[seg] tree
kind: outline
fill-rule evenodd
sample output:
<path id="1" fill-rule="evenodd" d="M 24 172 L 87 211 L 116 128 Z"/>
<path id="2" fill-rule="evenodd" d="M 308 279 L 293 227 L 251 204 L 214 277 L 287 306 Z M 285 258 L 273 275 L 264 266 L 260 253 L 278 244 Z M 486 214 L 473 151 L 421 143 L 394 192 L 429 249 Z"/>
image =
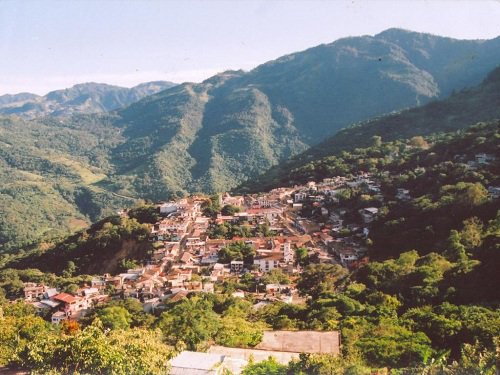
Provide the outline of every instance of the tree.
<path id="1" fill-rule="evenodd" d="M 466 251 L 471 251 L 481 246 L 482 242 L 483 223 L 476 217 L 473 217 L 468 219 L 463 222 L 464 226 L 460 233 L 461 237 L 461 241 L 465 247 Z"/>
<path id="2" fill-rule="evenodd" d="M 230 244 L 220 249 L 218 253 L 219 261 L 223 263 L 228 263 L 234 260 L 238 260 L 243 261 L 247 265 L 253 265 L 253 258 L 256 253 L 254 248 L 252 246 L 241 241 L 237 241 Z"/>
<path id="3" fill-rule="evenodd" d="M 42 334 L 38 335 L 19 350 L 15 364 L 25 369 L 30 369 L 40 373 L 61 373 L 138 374 L 168 374 L 167 362 L 172 353 L 171 349 L 161 342 L 161 332 L 152 330 L 135 329 L 124 331 L 120 329 L 106 333 L 100 320 L 96 319 L 92 324 L 79 331 L 69 335 Z"/>
<path id="4" fill-rule="evenodd" d="M 429 144 L 427 142 L 422 136 L 415 136 L 410 139 L 410 145 L 417 148 L 423 149 L 427 149 L 429 148 Z"/>
<path id="5" fill-rule="evenodd" d="M 355 344 L 361 351 L 369 364 L 381 367 L 387 366 L 399 368 L 406 367 L 424 362 L 433 354 L 430 340 L 423 332 L 413 332 L 401 326 L 397 325 L 397 322 L 390 320 L 385 320 L 380 322 L 378 326 L 373 328 Z"/>
<path id="6" fill-rule="evenodd" d="M 75 273 L 77 269 L 77 268 L 74 262 L 72 261 L 68 261 L 67 264 L 66 269 L 62 272 L 63 277 L 68 278 L 72 277 Z"/>
<path id="7" fill-rule="evenodd" d="M 98 311 L 97 314 L 101 321 L 104 327 L 112 329 L 125 329 L 129 328 L 132 321 L 131 314 L 124 307 L 116 306 L 110 306 Z"/>
<path id="8" fill-rule="evenodd" d="M 382 138 L 379 136 L 373 136 L 372 139 L 372 147 L 377 147 L 377 148 L 381 146 L 382 144 Z"/>
<path id="9" fill-rule="evenodd" d="M 243 370 L 242 375 L 287 375 L 287 366 L 281 364 L 273 357 L 269 357 L 269 359 L 256 363 L 250 362 Z"/>
<path id="10" fill-rule="evenodd" d="M 297 284 L 297 288 L 301 295 L 310 295 L 313 299 L 317 299 L 322 293 L 331 292 L 335 290 L 335 283 L 341 278 L 347 275 L 346 269 L 339 265 L 325 264 L 313 264 L 306 267 L 301 275 Z"/>
<path id="11" fill-rule="evenodd" d="M 369 368 L 363 366 L 348 358 L 346 358 L 329 354 L 309 354 L 301 353 L 298 359 L 291 361 L 288 366 L 288 374 L 305 375 L 325 375 L 336 374 L 369 375 L 372 373 Z"/>
<path id="12" fill-rule="evenodd" d="M 230 347 L 252 347 L 261 342 L 265 325 L 259 322 L 250 322 L 240 316 L 226 315 L 221 320 L 221 326 L 215 337 L 217 344 Z"/>
<path id="13" fill-rule="evenodd" d="M 303 247 L 298 247 L 295 251 L 295 260 L 297 264 L 303 267 L 308 265 L 309 264 L 308 257 L 308 252 L 307 248 Z"/>
<path id="14" fill-rule="evenodd" d="M 290 283 L 290 279 L 289 276 L 284 273 L 282 269 L 278 268 L 276 268 L 267 273 L 261 278 L 261 282 L 265 284 L 282 284 L 286 285 Z"/>
<path id="15" fill-rule="evenodd" d="M 232 216 L 236 213 L 240 212 L 241 211 L 240 207 L 233 205 L 225 205 L 221 210 L 221 214 L 224 215 L 228 216 Z"/>
<path id="16" fill-rule="evenodd" d="M 205 342 L 213 338 L 219 329 L 220 325 L 220 318 L 213 310 L 213 304 L 206 299 L 199 297 L 193 297 L 188 299 L 185 299 L 160 316 L 158 326 L 162 331 L 167 342 L 173 345 L 177 345 L 183 343 L 190 350 L 196 350 L 204 346 Z"/>
<path id="17" fill-rule="evenodd" d="M 458 183 L 456 186 L 457 190 L 457 198 L 465 207 L 472 208 L 480 205 L 487 201 L 488 197 L 488 192 L 481 183 Z"/>
<path id="18" fill-rule="evenodd" d="M 135 219 L 142 224 L 146 223 L 153 224 L 161 220 L 161 216 L 159 210 L 156 206 L 152 205 L 145 205 L 136 207 L 129 210 L 128 213 L 129 218 Z"/>

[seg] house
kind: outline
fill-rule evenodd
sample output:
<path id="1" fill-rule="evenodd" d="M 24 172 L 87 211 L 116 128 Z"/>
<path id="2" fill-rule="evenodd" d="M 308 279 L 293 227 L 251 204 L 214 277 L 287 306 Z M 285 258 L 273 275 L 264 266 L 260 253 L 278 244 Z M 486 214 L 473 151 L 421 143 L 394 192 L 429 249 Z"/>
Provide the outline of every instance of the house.
<path id="1" fill-rule="evenodd" d="M 340 352 L 340 331 L 265 331 L 261 342 L 254 349 L 301 353 L 318 354 L 329 354 L 338 355 Z"/>
<path id="2" fill-rule="evenodd" d="M 52 324 L 59 324 L 63 321 L 68 320 L 68 316 L 63 312 L 61 311 L 59 311 L 52 314 L 51 320 Z"/>
<path id="3" fill-rule="evenodd" d="M 215 292 L 214 285 L 213 283 L 209 282 L 204 282 L 203 285 L 203 292 L 208 293 L 213 293 Z"/>
<path id="4" fill-rule="evenodd" d="M 294 261 L 295 252 L 294 251 L 292 248 L 291 243 L 287 241 L 283 245 L 283 259 L 285 263 L 293 263 Z"/>
<path id="5" fill-rule="evenodd" d="M 372 207 L 367 207 L 369 208 L 360 209 L 359 212 L 362 218 L 364 223 L 369 223 L 373 222 L 375 218 L 378 213 L 378 208 Z"/>
<path id="6" fill-rule="evenodd" d="M 299 203 L 299 202 L 303 202 L 307 197 L 308 194 L 305 192 L 299 192 L 294 194 L 294 202 Z"/>
<path id="7" fill-rule="evenodd" d="M 245 298 L 245 292 L 242 290 L 237 290 L 231 294 L 232 297 L 237 298 Z"/>
<path id="8" fill-rule="evenodd" d="M 106 282 L 104 278 L 102 277 L 96 277 L 91 280 L 91 286 L 92 288 L 96 288 L 99 290 L 101 290 L 105 288 L 106 286 Z"/>
<path id="9" fill-rule="evenodd" d="M 56 288 L 47 288 L 45 292 L 44 293 L 43 298 L 45 299 L 49 299 L 58 294 L 58 292 Z"/>
<path id="10" fill-rule="evenodd" d="M 488 193 L 490 198 L 492 199 L 496 199 L 500 198 L 500 187 L 493 186 L 489 186 L 488 189 Z"/>
<path id="11" fill-rule="evenodd" d="M 156 297 L 154 298 L 144 300 L 143 306 L 143 310 L 148 313 L 154 313 L 155 309 L 160 305 L 160 299 Z"/>
<path id="12" fill-rule="evenodd" d="M 74 296 L 66 293 L 60 293 L 52 297 L 52 300 L 61 303 L 61 310 L 68 316 L 79 316 L 82 312 L 88 308 L 88 303 L 87 299 L 79 297 Z"/>
<path id="13" fill-rule="evenodd" d="M 169 202 L 162 204 L 159 206 L 160 214 L 165 215 L 175 212 L 178 210 L 178 206 L 177 203 L 173 202 Z"/>
<path id="14" fill-rule="evenodd" d="M 349 266 L 353 263 L 357 261 L 359 258 L 358 254 L 351 248 L 341 248 L 343 249 L 339 249 L 336 251 L 340 258 L 341 263 L 345 266 Z"/>
<path id="15" fill-rule="evenodd" d="M 207 353 L 229 356 L 234 359 L 251 360 L 257 362 L 265 360 L 272 356 L 280 363 L 286 365 L 293 359 L 298 359 L 301 353 L 316 354 L 327 354 L 338 355 L 340 352 L 340 335 L 339 331 L 265 331 L 261 343 L 252 349 L 234 348 L 219 346 L 211 346 Z"/>
<path id="16" fill-rule="evenodd" d="M 494 155 L 491 155 L 483 153 L 480 153 L 475 155 L 475 160 L 477 164 L 482 165 L 486 165 L 495 160 L 496 159 Z"/>
<path id="17" fill-rule="evenodd" d="M 186 251 L 182 254 L 182 255 L 179 261 L 182 263 L 187 264 L 193 264 L 196 259 L 195 258 L 190 252 Z"/>
<path id="18" fill-rule="evenodd" d="M 51 308 L 47 305 L 41 302 L 37 301 L 29 303 L 35 308 L 37 314 L 40 315 L 44 316 Z"/>
<path id="19" fill-rule="evenodd" d="M 275 284 L 266 284 L 266 293 L 270 294 L 286 292 L 289 292 L 290 288 L 289 290 L 290 286 L 289 285 Z"/>
<path id="20" fill-rule="evenodd" d="M 397 191 L 396 195 L 396 199 L 404 201 L 410 200 L 411 199 L 409 190 L 401 188 L 398 188 Z"/>
<path id="21" fill-rule="evenodd" d="M 46 289 L 45 285 L 39 285 L 35 283 L 27 282 L 29 283 L 24 283 L 24 292 L 25 300 L 28 301 L 32 301 L 37 300 L 43 298 L 45 291 L 46 293 Z"/>
<path id="22" fill-rule="evenodd" d="M 228 193 L 225 193 L 222 197 L 222 205 L 231 205 L 235 206 L 242 207 L 244 203 L 244 198 L 241 196 L 232 196 Z"/>
<path id="23" fill-rule="evenodd" d="M 236 273 L 240 273 L 242 272 L 244 267 L 244 262 L 242 261 L 238 261 L 234 260 L 230 262 L 230 268 L 231 272 Z"/>
<path id="24" fill-rule="evenodd" d="M 281 252 L 279 253 L 272 253 L 268 255 L 255 256 L 254 261 L 254 265 L 257 265 L 260 271 L 263 272 L 267 272 L 271 271 L 271 270 L 279 267 L 279 263 L 283 260 L 283 256 Z"/>

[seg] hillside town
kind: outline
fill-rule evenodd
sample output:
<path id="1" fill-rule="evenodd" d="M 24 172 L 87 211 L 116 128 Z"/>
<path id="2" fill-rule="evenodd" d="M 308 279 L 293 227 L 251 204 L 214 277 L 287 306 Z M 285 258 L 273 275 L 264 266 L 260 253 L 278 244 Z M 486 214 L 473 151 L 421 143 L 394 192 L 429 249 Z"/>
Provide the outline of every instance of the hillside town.
<path id="1" fill-rule="evenodd" d="M 222 209 L 214 216 L 207 215 L 205 208 L 210 198 L 197 196 L 156 204 L 162 219 L 152 225 L 149 239 L 153 244 L 154 250 L 146 264 L 115 275 L 106 274 L 93 278 L 91 284 L 81 288 L 73 294 L 59 292 L 50 286 L 25 283 L 25 300 L 41 311 L 52 311 L 52 323 L 57 324 L 66 319 L 77 320 L 96 304 L 104 303 L 111 298 L 136 298 L 142 302 L 145 311 L 152 312 L 162 309 L 163 302 L 179 300 L 191 292 L 215 293 L 218 285 L 249 273 L 258 279 L 275 270 L 288 276 L 289 284 L 260 283 L 254 291 L 235 290 L 232 294 L 236 297 L 253 296 L 257 306 L 268 301 L 281 300 L 287 303 L 303 303 L 304 299 L 297 293 L 293 281 L 301 272 L 301 262 L 296 258 L 300 249 L 311 262 L 339 264 L 353 270 L 369 260 L 365 243 L 371 225 L 378 213 L 378 207 L 368 207 L 348 215 L 347 209 L 339 206 L 336 194 L 344 187 L 361 187 L 376 200 L 383 201 L 379 184 L 368 174 L 362 174 L 350 179 L 342 177 L 328 178 L 319 183 L 310 182 L 306 185 L 289 188 L 278 188 L 266 193 L 237 196 L 232 196 L 228 193 L 216 195 L 218 201 L 213 203 Z M 224 250 L 238 244 L 251 249 L 251 255 L 242 258 L 238 256 L 220 256 Z M 409 199 L 410 191 L 399 189 L 396 199 Z M 310 209 L 314 214 L 302 215 Z M 120 215 L 127 215 L 127 211 L 121 211 Z M 227 232 L 229 226 L 234 233 Z"/>
<path id="2" fill-rule="evenodd" d="M 115 299 L 133 298 L 141 302 L 144 312 L 158 315 L 165 310 L 167 304 L 182 300 L 192 293 L 229 293 L 232 297 L 250 299 L 255 310 L 278 300 L 287 304 L 304 304 L 308 296 L 300 294 L 296 287 L 296 282 L 306 264 L 337 264 L 351 271 L 369 262 L 368 247 L 370 229 L 386 199 L 404 202 L 412 200 L 411 190 L 398 187 L 392 197 L 381 193 L 381 182 L 370 173 L 362 173 L 350 178 L 337 176 L 298 186 L 277 188 L 265 193 L 236 196 L 227 193 L 210 196 L 193 196 L 173 201 L 157 203 L 154 207 L 160 219 L 150 226 L 149 241 L 154 249 L 145 263 L 120 273 L 95 276 L 89 285 L 84 285 L 73 293 L 61 292 L 50 286 L 33 283 L 24 283 L 24 299 L 55 324 L 83 318 L 94 308 Z M 284 364 L 304 353 L 340 353 L 340 336 L 338 331 L 325 332 L 305 331 L 266 331 L 262 342 L 256 348 L 235 348 L 212 345 L 206 353 L 184 351 L 171 362 L 173 374 L 188 371 L 207 371 L 217 364 L 234 373 L 240 373 L 251 358 L 263 360 L 271 356 Z M 364 207 L 355 209 L 342 205 L 339 195 L 350 189 L 361 191 L 367 203 Z M 241 281 L 250 277 L 256 281 L 254 290 L 236 288 Z M 481 155 L 467 165 L 471 168 L 491 161 Z M 489 199 L 498 199 L 498 187 L 489 187 Z M 122 210 L 118 214 L 128 218 L 129 210 Z"/>
<path id="3" fill-rule="evenodd" d="M 299 186 L 277 188 L 265 193 L 232 196 L 228 193 L 207 197 L 193 196 L 175 201 L 161 202 L 155 206 L 162 219 L 152 225 L 149 239 L 155 249 L 145 264 L 115 275 L 107 274 L 92 278 L 91 285 L 84 285 L 72 294 L 61 292 L 50 286 L 27 282 L 24 289 L 25 301 L 33 305 L 43 315 L 50 313 L 52 323 L 57 324 L 64 320 L 78 320 L 95 306 L 115 298 L 136 298 L 143 304 L 144 311 L 152 313 L 161 311 L 165 301 L 173 302 L 184 298 L 191 292 L 217 293 L 224 282 L 237 280 L 250 273 L 256 280 L 265 281 L 265 275 L 274 272 L 286 276 L 286 284 L 257 282 L 255 290 L 234 290 L 231 295 L 242 298 L 251 296 L 256 308 L 272 301 L 302 304 L 304 300 L 295 287 L 294 281 L 301 273 L 304 262 L 337 264 L 352 270 L 369 261 L 366 243 L 373 223 L 387 195 L 382 195 L 380 181 L 367 172 L 350 178 L 338 176 Z M 340 205 L 338 195 L 348 188 L 360 189 L 368 201 L 374 204 L 357 210 Z M 492 155 L 480 154 L 466 164 L 472 169 L 496 159 Z M 412 198 L 410 190 L 398 188 L 391 200 L 408 201 Z M 500 187 L 488 186 L 489 199 L 498 199 Z M 233 246 L 246 248 L 249 254 L 227 251 Z M 127 209 L 118 213 L 127 217 Z M 214 205 L 218 210 L 207 209 Z"/>

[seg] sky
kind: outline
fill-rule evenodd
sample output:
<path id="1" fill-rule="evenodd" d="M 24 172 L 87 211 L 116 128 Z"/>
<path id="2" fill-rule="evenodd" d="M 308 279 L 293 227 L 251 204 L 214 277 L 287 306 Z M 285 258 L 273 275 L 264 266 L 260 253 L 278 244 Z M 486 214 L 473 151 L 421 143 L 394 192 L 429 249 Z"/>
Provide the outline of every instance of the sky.
<path id="1" fill-rule="evenodd" d="M 85 82 L 99 82 L 129 87 L 146 81 L 165 80 L 179 83 L 187 81 L 199 82 L 219 72 L 229 69 L 249 70 L 260 64 L 284 55 L 348 36 L 374 35 L 388 28 L 395 27 L 463 39 L 490 39 L 500 35 L 500 0 L 344 0 L 302 1 L 243 0 L 221 1 L 212 0 L 158 1 L 147 0 L 137 1 L 100 1 L 82 0 L 60 1 L 0 0 L 0 94 L 26 92 L 41 94 Z"/>

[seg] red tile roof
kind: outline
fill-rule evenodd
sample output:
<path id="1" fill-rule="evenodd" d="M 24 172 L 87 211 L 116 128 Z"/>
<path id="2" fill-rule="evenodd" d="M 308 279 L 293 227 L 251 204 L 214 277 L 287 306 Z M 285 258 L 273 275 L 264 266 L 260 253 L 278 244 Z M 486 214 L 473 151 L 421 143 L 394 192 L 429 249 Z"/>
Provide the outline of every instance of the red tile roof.
<path id="1" fill-rule="evenodd" d="M 69 294 L 65 293 L 61 293 L 52 297 L 53 299 L 66 303 L 73 303 L 77 301 L 78 299 L 75 297 Z"/>

